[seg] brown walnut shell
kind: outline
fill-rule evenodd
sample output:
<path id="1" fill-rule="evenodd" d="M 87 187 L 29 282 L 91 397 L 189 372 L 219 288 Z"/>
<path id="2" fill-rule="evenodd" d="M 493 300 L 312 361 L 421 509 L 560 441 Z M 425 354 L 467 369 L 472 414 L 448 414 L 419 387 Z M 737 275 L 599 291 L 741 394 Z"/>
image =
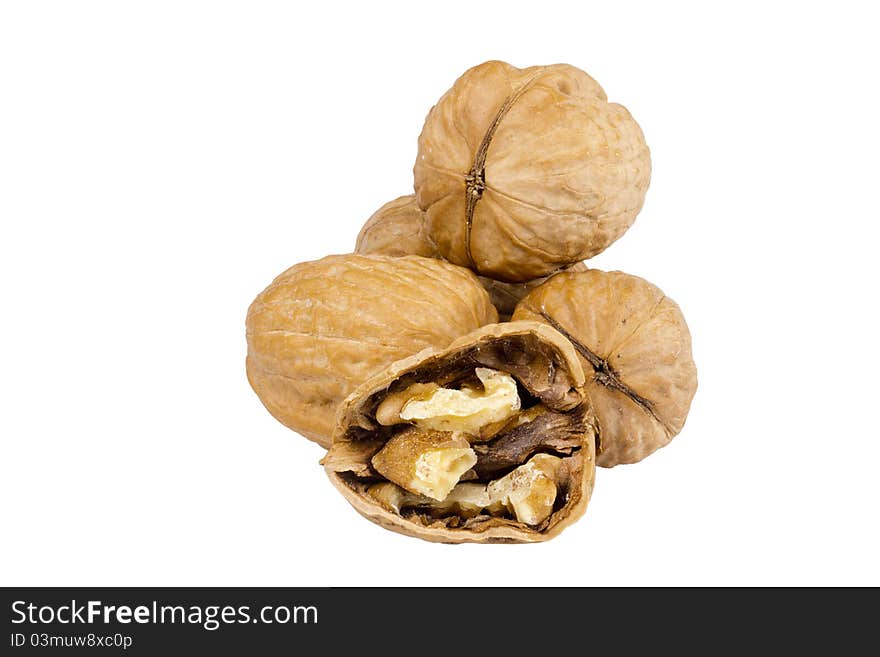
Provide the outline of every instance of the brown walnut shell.
<path id="1" fill-rule="evenodd" d="M 248 351 L 246 365 L 249 382 L 270 413 L 286 426 L 329 448 L 335 411 L 343 399 L 369 377 L 397 360 L 427 348 L 443 347 L 476 328 L 497 321 L 497 313 L 474 275 L 465 269 L 438 260 L 412 256 L 397 258 L 381 256 L 341 255 L 295 265 L 278 276 L 249 306 L 246 323 Z"/>
<path id="2" fill-rule="evenodd" d="M 651 177 L 650 154 L 640 127 L 623 106 L 609 102 L 599 84 L 583 71 L 565 64 L 518 69 L 501 61 L 490 61 L 466 71 L 429 112 L 420 137 L 414 176 L 418 204 L 427 214 L 427 234 L 445 259 L 497 280 L 520 282 L 542 277 L 603 251 L 629 228 L 642 206 Z"/>
<path id="3" fill-rule="evenodd" d="M 439 258 L 436 248 L 425 233 L 424 214 L 415 202 L 415 195 L 406 195 L 385 204 L 374 213 L 363 226 L 356 240 L 355 252 L 364 255 L 372 254 L 398 257 L 409 255 L 416 255 L 434 258 Z"/>
<path id="4" fill-rule="evenodd" d="M 545 324 L 534 322 L 514 322 L 486 326 L 456 340 L 446 349 L 429 349 L 395 363 L 360 386 L 340 405 L 332 446 L 322 462 L 332 483 L 361 515 L 389 530 L 435 542 L 518 543 L 544 541 L 557 535 L 584 513 L 592 491 L 595 472 L 595 434 L 592 415 L 583 397 L 584 371 L 570 342 Z M 395 428 L 379 425 L 374 414 L 384 398 L 417 383 L 447 383 L 472 375 L 475 367 L 488 367 L 510 373 L 537 402 L 551 411 L 552 420 L 538 426 L 544 428 L 556 422 L 558 434 L 523 436 L 523 425 L 510 433 L 515 440 L 504 442 L 504 434 L 495 439 L 503 444 L 484 443 L 474 446 L 480 455 L 475 470 L 492 479 L 511 465 L 510 458 L 526 459 L 543 450 L 561 450 L 564 475 L 553 513 L 538 526 L 529 526 L 510 518 L 487 515 L 472 517 L 437 517 L 416 512 L 401 515 L 370 496 L 368 489 L 380 479 L 369 461 L 394 434 Z"/>
<path id="5" fill-rule="evenodd" d="M 419 255 L 427 257 L 442 258 L 425 231 L 425 214 L 418 206 L 414 195 L 400 197 L 384 205 L 369 218 L 359 233 L 356 243 L 355 252 L 361 254 L 375 254 L 392 256 Z M 487 291 L 502 320 L 508 320 L 517 304 L 530 290 L 547 280 L 548 276 L 521 283 L 509 283 L 482 276 L 478 276 L 481 283 Z M 566 271 L 586 271 L 587 267 L 582 261 L 566 269 Z"/>
<path id="6" fill-rule="evenodd" d="M 682 429 L 697 387 L 697 372 L 692 355 L 690 333 L 679 306 L 658 288 L 645 280 L 625 273 L 591 270 L 586 272 L 559 274 L 534 290 L 521 301 L 513 315 L 514 320 L 531 320 L 547 323 L 568 337 L 580 355 L 587 377 L 585 392 L 591 403 L 597 424 L 597 464 L 606 467 L 639 461 L 670 442 Z"/>

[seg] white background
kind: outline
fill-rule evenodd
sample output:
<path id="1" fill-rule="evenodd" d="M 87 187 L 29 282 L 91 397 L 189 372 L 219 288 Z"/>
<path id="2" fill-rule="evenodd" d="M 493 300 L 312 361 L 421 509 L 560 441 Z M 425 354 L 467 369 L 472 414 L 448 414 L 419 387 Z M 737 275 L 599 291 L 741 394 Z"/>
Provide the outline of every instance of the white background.
<path id="1" fill-rule="evenodd" d="M 706 4 L 543 2 L 362 4 L 238 2 L 5 2 L 0 9 L 0 336 L 0 583 L 7 585 L 551 585 L 880 584 L 877 299 L 879 150 L 876 20 L 858 3 L 734 3 L 726 10 Z M 522 66 L 566 61 L 587 70 L 640 121 L 652 150 L 654 173 L 645 208 L 626 236 L 589 264 L 643 275 L 680 303 L 690 324 L 701 384 L 685 429 L 671 445 L 640 464 L 598 471 L 594 497 L 583 520 L 546 545 L 437 546 L 389 533 L 361 518 L 330 486 L 318 464 L 323 450 L 281 426 L 265 411 L 244 378 L 244 316 L 250 300 L 289 264 L 351 250 L 360 225 L 381 203 L 411 191 L 417 137 L 427 110 L 466 68 L 494 57 Z"/>

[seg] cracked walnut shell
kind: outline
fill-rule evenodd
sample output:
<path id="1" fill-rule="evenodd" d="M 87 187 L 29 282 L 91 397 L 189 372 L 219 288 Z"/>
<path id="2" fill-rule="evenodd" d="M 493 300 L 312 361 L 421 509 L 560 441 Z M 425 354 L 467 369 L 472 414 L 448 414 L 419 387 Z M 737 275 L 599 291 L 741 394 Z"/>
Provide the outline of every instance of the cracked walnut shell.
<path id="1" fill-rule="evenodd" d="M 466 71 L 428 113 L 420 138 L 414 176 L 418 204 L 426 213 L 426 232 L 445 259 L 497 280 L 520 282 L 546 276 L 572 264 L 600 253 L 629 228 L 642 206 L 651 177 L 650 154 L 640 127 L 623 106 L 608 102 L 602 87 L 585 72 L 564 63 L 519 69 L 501 61 L 490 61 Z"/>
<path id="2" fill-rule="evenodd" d="M 424 349 L 444 347 L 457 338 L 485 324 L 497 321 L 497 314 L 486 293 L 470 271 L 441 261 L 415 256 L 396 258 L 380 256 L 343 255 L 295 265 L 278 276 L 249 306 L 246 323 L 248 351 L 246 365 L 249 382 L 269 412 L 283 424 L 328 448 L 336 409 L 345 397 L 372 375 L 396 361 Z"/>
<path id="3" fill-rule="evenodd" d="M 670 442 L 683 428 L 697 385 L 697 371 L 692 357 L 690 333 L 679 306 L 658 288 L 643 279 L 620 272 L 591 271 L 559 274 L 526 295 L 514 312 L 513 319 L 545 322 L 562 333 L 571 341 L 581 358 L 587 377 L 585 390 L 596 418 L 597 442 L 597 464 L 606 467 L 639 461 Z"/>
<path id="4" fill-rule="evenodd" d="M 548 325 L 536 322 L 515 322 L 485 326 L 441 349 L 428 350 L 396 362 L 360 386 L 340 405 L 332 445 L 322 462 L 332 483 L 359 513 L 371 521 L 393 531 L 435 542 L 517 543 L 543 541 L 556 536 L 583 514 L 591 494 L 595 472 L 595 437 L 592 414 L 583 397 L 584 372 L 572 344 Z M 399 409 L 407 396 L 419 401 L 419 407 L 432 406 L 451 423 L 462 416 L 454 400 L 466 400 L 470 415 L 477 400 L 499 401 L 487 385 L 481 396 L 480 385 L 491 380 L 506 390 L 504 380 L 515 380 L 514 393 L 521 397 L 505 416 L 486 419 L 494 425 L 489 435 L 479 431 L 441 430 L 402 420 L 406 413 L 380 413 L 388 404 Z"/>
<path id="5" fill-rule="evenodd" d="M 425 214 L 418 206 L 414 195 L 400 197 L 384 205 L 369 218 L 362 228 L 356 240 L 355 252 L 361 254 L 375 254 L 393 256 L 417 255 L 443 259 L 425 232 Z M 509 283 L 482 276 L 478 276 L 503 320 L 509 319 L 516 305 L 530 290 L 544 282 L 548 277 L 544 277 L 521 283 Z M 566 271 L 586 271 L 587 267 L 582 261 L 569 267 Z"/>

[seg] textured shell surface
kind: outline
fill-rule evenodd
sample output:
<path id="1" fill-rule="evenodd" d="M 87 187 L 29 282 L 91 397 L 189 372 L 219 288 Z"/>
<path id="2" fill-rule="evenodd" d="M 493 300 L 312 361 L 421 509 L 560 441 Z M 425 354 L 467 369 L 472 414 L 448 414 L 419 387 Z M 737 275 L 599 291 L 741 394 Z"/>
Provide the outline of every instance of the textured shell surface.
<path id="1" fill-rule="evenodd" d="M 384 204 L 366 222 L 359 233 L 356 241 L 355 252 L 361 254 L 373 254 L 399 257 L 409 255 L 438 258 L 439 254 L 425 232 L 424 214 L 416 203 L 414 195 L 406 195 Z"/>
<path id="2" fill-rule="evenodd" d="M 604 91 L 592 77 L 571 65 L 561 64 L 520 69 L 499 61 L 490 61 L 466 71 L 428 113 L 420 138 L 414 174 L 418 205 L 426 212 L 427 233 L 444 258 L 500 281 L 519 282 L 540 278 L 603 251 L 630 227 L 643 204 L 651 173 L 650 153 L 640 128 L 624 106 L 608 102 Z"/>
<path id="3" fill-rule="evenodd" d="M 639 461 L 670 442 L 683 428 L 697 385 L 697 373 L 692 353 L 690 332 L 679 306 L 658 288 L 645 280 L 625 273 L 592 270 L 585 272 L 559 274 L 529 293 L 518 305 L 513 315 L 514 320 L 530 320 L 548 323 L 570 339 L 581 357 L 587 376 L 585 391 L 596 415 L 599 446 L 597 464 L 606 467 Z"/>
<path id="4" fill-rule="evenodd" d="M 335 411 L 343 399 L 371 375 L 399 359 L 427 348 L 443 347 L 472 330 L 497 320 L 497 314 L 484 289 L 470 271 L 438 260 L 414 256 L 395 258 L 381 256 L 341 255 L 295 265 L 278 276 L 251 304 L 246 318 L 247 354 L 246 365 L 249 382 L 269 412 L 285 425 L 325 447 L 329 446 Z"/>

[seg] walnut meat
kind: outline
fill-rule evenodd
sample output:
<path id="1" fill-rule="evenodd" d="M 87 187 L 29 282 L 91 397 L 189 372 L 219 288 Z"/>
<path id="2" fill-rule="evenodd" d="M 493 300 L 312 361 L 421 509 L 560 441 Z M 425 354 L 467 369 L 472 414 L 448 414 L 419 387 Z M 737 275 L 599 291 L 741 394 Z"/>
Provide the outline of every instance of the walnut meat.
<path id="1" fill-rule="evenodd" d="M 426 212 L 426 233 L 444 258 L 490 278 L 511 282 L 522 282 L 542 277 L 603 251 L 629 228 L 642 206 L 651 177 L 650 155 L 640 128 L 624 106 L 608 102 L 600 85 L 582 70 L 564 64 L 518 69 L 501 61 L 490 61 L 466 71 L 429 112 L 420 139 L 414 174 L 418 205 Z"/>
<path id="2" fill-rule="evenodd" d="M 487 294 L 470 271 L 441 261 L 415 256 L 401 257 L 345 255 L 295 265 L 276 278 L 249 306 L 246 323 L 248 351 L 246 363 L 248 378 L 252 387 L 271 414 L 288 427 L 325 447 L 329 447 L 334 414 L 341 401 L 364 381 L 393 362 L 427 348 L 444 347 L 457 338 L 481 326 L 498 320 Z"/>
<path id="3" fill-rule="evenodd" d="M 428 236 L 425 229 L 425 214 L 418 206 L 414 195 L 400 197 L 384 205 L 369 218 L 361 230 L 356 242 L 355 252 L 361 254 L 373 254 L 393 256 L 418 255 L 427 257 L 442 258 Z M 478 276 L 481 283 L 487 291 L 501 318 L 505 320 L 509 319 L 520 299 L 532 289 L 547 280 L 547 276 L 521 283 L 509 283 L 482 276 Z M 580 262 L 569 267 L 566 271 L 587 271 L 585 263 Z"/>
<path id="4" fill-rule="evenodd" d="M 549 324 L 568 338 L 579 354 L 587 376 L 585 391 L 596 417 L 597 441 L 597 464 L 606 467 L 639 461 L 666 444 L 682 430 L 697 386 L 697 374 L 691 351 L 691 337 L 680 308 L 659 289 L 643 279 L 623 273 L 591 270 L 586 272 L 559 274 L 529 293 L 519 304 L 513 315 L 514 320 L 532 320 Z"/>
<path id="5" fill-rule="evenodd" d="M 394 531 L 435 542 L 536 542 L 553 537 L 583 514 L 591 494 L 595 472 L 595 433 L 592 414 L 583 397 L 584 372 L 572 344 L 548 325 L 536 322 L 513 322 L 485 326 L 441 349 L 428 350 L 396 362 L 358 387 L 340 406 L 332 446 L 322 462 L 331 481 L 356 510 L 372 521 Z"/>

